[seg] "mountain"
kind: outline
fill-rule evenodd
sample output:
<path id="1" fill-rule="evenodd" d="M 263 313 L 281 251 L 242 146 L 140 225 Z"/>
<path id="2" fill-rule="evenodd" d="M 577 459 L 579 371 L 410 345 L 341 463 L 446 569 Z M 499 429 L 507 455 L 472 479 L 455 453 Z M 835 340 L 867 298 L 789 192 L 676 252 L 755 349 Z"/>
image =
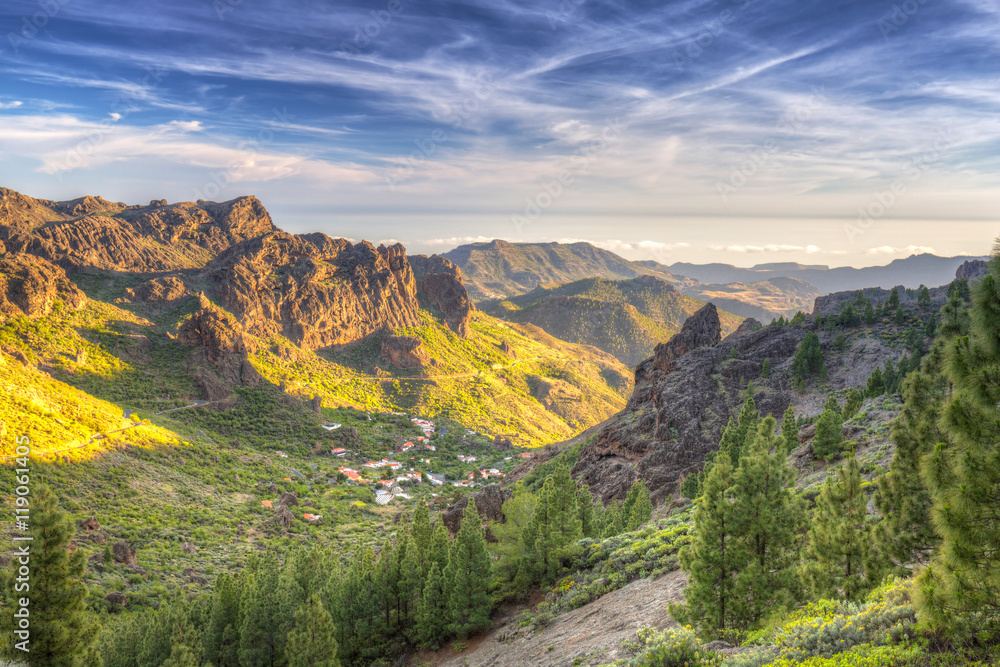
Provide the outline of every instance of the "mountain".
<path id="1" fill-rule="evenodd" d="M 696 284 L 683 287 L 681 291 L 685 294 L 705 302 L 711 302 L 721 308 L 741 317 L 751 317 L 764 322 L 783 316 L 792 317 L 799 311 L 809 312 L 820 293 L 816 287 L 798 278 L 776 277 L 752 283 L 718 283 Z"/>
<path id="2" fill-rule="evenodd" d="M 891 288 L 900 285 L 914 289 L 922 285 L 933 286 L 945 284 L 952 280 L 958 267 L 971 258 L 966 256 L 940 257 L 930 254 L 920 254 L 892 261 L 887 265 L 862 268 L 844 267 L 831 268 L 824 265 L 803 265 L 795 263 L 782 263 L 762 264 L 747 268 L 718 263 L 702 265 L 678 262 L 667 267 L 669 271 L 684 275 L 704 283 L 751 283 L 783 277 L 800 279 L 814 286 L 820 294 L 873 287 Z"/>
<path id="3" fill-rule="evenodd" d="M 464 245 L 442 255 L 461 268 L 470 294 L 474 300 L 495 299 L 526 293 L 541 285 L 570 282 L 586 278 L 627 279 L 645 275 L 651 275 L 676 284 L 690 282 L 654 262 L 634 262 L 585 242 L 568 244 L 556 243 L 512 243 L 500 240 Z"/>
<path id="4" fill-rule="evenodd" d="M 656 344 L 667 340 L 677 332 L 685 319 L 703 306 L 703 302 L 681 293 L 671 284 L 650 274 L 627 280 L 610 280 L 598 277 L 585 279 L 562 285 L 539 287 L 529 293 L 500 301 L 481 302 L 480 306 L 485 312 L 511 322 L 529 322 L 560 339 L 593 346 L 612 354 L 620 361 L 631 366 L 649 356 Z M 738 326 L 741 318 L 725 313 L 720 313 L 723 329 L 727 334 Z"/>
<path id="5" fill-rule="evenodd" d="M 17 344 L 23 354 L 52 353 L 43 363 L 57 380 L 94 393 L 95 398 L 146 410 L 199 399 L 229 411 L 256 393 L 274 390 L 323 406 L 350 406 L 379 411 L 411 410 L 432 418 L 454 418 L 475 431 L 506 435 L 523 444 L 545 444 L 595 424 L 620 408 L 631 385 L 628 369 L 611 356 L 592 347 L 563 342 L 530 325 L 505 324 L 474 310 L 459 268 L 440 256 L 408 258 L 402 245 L 377 247 L 316 234 L 294 235 L 277 230 L 261 203 L 250 196 L 222 203 L 129 206 L 91 197 L 65 202 L 38 200 L 4 189 L 0 236 L 8 246 L 0 264 L 0 317 L 7 314 L 7 327 L 30 321 L 58 338 L 59 346 Z M 82 351 L 88 369 L 98 365 L 108 371 L 81 373 L 57 348 Z M 87 331 L 130 331 L 89 344 Z M 67 236 L 83 223 L 104 231 L 97 235 Z M 124 384 L 114 378 L 123 372 L 133 379 Z"/>

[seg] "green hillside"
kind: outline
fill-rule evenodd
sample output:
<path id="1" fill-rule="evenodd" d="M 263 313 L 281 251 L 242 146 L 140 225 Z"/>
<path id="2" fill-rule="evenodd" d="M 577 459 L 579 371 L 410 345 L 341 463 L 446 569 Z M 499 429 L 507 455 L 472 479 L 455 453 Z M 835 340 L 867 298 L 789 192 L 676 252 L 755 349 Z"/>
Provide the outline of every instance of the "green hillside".
<path id="1" fill-rule="evenodd" d="M 624 364 L 633 365 L 650 356 L 656 344 L 667 340 L 681 328 L 685 319 L 703 306 L 704 302 L 681 293 L 668 283 L 650 276 L 618 281 L 599 278 L 590 278 L 563 285 L 540 287 L 529 293 L 500 301 L 479 304 L 486 312 L 513 322 L 529 322 L 564 340 L 593 346 L 611 354 Z M 724 335 L 735 329 L 743 319 L 720 311 Z"/>

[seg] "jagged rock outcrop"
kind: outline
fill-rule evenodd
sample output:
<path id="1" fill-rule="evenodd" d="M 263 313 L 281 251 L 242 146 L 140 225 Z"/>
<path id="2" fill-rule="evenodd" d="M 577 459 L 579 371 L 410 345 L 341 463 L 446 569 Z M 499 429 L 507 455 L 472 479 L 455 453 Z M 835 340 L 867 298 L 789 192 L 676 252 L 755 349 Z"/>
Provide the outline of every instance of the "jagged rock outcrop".
<path id="1" fill-rule="evenodd" d="M 815 301 L 812 315 L 820 314 L 824 316 L 839 314 L 846 305 L 854 302 L 859 291 L 864 299 L 870 299 L 875 307 L 880 305 L 890 297 L 892 290 L 879 288 L 866 288 L 862 290 L 835 292 L 819 297 Z M 899 297 L 900 304 L 905 308 L 916 307 L 919 294 L 917 290 L 908 290 L 901 285 L 895 288 Z M 949 285 L 945 285 L 928 289 L 934 313 L 946 302 Z"/>
<path id="2" fill-rule="evenodd" d="M 0 239 L 10 252 L 23 252 L 42 257 L 70 271 L 99 271 L 149 273 L 201 267 L 216 254 L 238 242 L 276 229 L 269 215 L 256 197 L 243 197 L 226 202 L 185 202 L 169 205 L 154 201 L 148 206 L 130 206 L 89 196 L 63 202 L 36 199 L 0 188 Z"/>
<path id="3" fill-rule="evenodd" d="M 468 338 L 473 334 L 469 322 L 471 311 L 475 309 L 463 281 L 461 269 L 450 261 L 438 255 L 430 256 L 416 255 L 408 258 L 413 269 L 420 293 L 436 308 L 441 311 L 445 323 L 450 329 L 463 338 Z"/>
<path id="4" fill-rule="evenodd" d="M 671 337 L 669 341 L 656 345 L 653 357 L 644 361 L 637 365 L 635 375 L 637 383 L 653 372 L 669 372 L 674 369 L 675 361 L 696 348 L 718 344 L 721 339 L 721 324 L 716 307 L 712 304 L 707 304 L 687 319 L 678 333 Z"/>
<path id="5" fill-rule="evenodd" d="M 206 268 L 206 275 L 215 283 L 214 295 L 225 308 L 237 315 L 250 333 L 265 337 L 281 333 L 304 349 L 313 349 L 352 342 L 382 330 L 416 325 L 419 321 L 415 279 L 402 245 L 375 247 L 367 242 L 352 244 L 344 239 L 333 239 L 323 234 L 294 235 L 276 232 L 245 241 L 225 251 Z"/>
<path id="6" fill-rule="evenodd" d="M 743 321 L 738 328 L 724 338 L 723 341 L 731 343 L 762 327 L 762 323 L 751 317 Z"/>
<path id="7" fill-rule="evenodd" d="M 381 340 L 380 356 L 394 366 L 402 369 L 421 368 L 432 364 L 432 360 L 423 345 L 423 340 L 415 336 L 387 336 Z"/>
<path id="8" fill-rule="evenodd" d="M 112 548 L 112 552 L 114 560 L 119 563 L 133 566 L 137 565 L 137 552 L 135 548 L 131 548 L 125 541 L 119 541 L 114 544 Z"/>
<path id="9" fill-rule="evenodd" d="M 960 265 L 956 271 L 956 279 L 964 279 L 970 281 L 980 280 L 988 274 L 988 263 L 982 260 L 969 260 Z"/>
<path id="10" fill-rule="evenodd" d="M 0 315 L 14 316 L 23 315 L 31 317 L 49 315 L 57 301 L 61 301 L 65 306 L 75 310 L 81 308 L 86 302 L 86 298 L 82 291 L 68 279 L 63 269 L 41 258 L 21 253 L 0 255 Z"/>
<path id="11" fill-rule="evenodd" d="M 661 363 L 656 365 L 656 356 L 639 364 L 635 389 L 624 411 L 610 419 L 594 440 L 583 448 L 572 475 L 606 500 L 624 498 L 635 479 L 641 477 L 650 489 L 654 501 L 665 499 L 674 491 L 684 475 L 700 470 L 706 454 L 717 448 L 721 433 L 730 416 L 737 414 L 743 401 L 742 390 L 752 379 L 758 409 L 779 419 L 789 404 L 790 382 L 786 374 L 774 373 L 767 378 L 759 378 L 765 358 L 777 367 L 791 358 L 807 330 L 802 327 L 771 327 L 750 331 L 722 342 L 718 319 L 710 304 L 691 317 L 675 338 L 681 337 L 677 344 L 658 346 Z"/>
<path id="12" fill-rule="evenodd" d="M 157 309 L 162 309 L 174 305 L 181 299 L 191 295 L 183 280 L 175 276 L 165 276 L 152 279 L 134 288 L 127 288 L 123 295 L 123 301 L 130 303 L 142 302 L 150 305 Z"/>
<path id="13" fill-rule="evenodd" d="M 213 366 L 220 377 L 227 383 L 248 386 L 257 386 L 260 382 L 260 376 L 250 363 L 243 329 L 239 323 L 222 310 L 214 306 L 202 295 L 199 310 L 181 325 L 178 331 L 177 340 L 182 344 L 200 347 L 203 358 Z M 206 380 L 201 383 L 210 400 L 215 400 L 219 392 L 213 387 L 211 391 L 205 387 L 210 380 Z"/>

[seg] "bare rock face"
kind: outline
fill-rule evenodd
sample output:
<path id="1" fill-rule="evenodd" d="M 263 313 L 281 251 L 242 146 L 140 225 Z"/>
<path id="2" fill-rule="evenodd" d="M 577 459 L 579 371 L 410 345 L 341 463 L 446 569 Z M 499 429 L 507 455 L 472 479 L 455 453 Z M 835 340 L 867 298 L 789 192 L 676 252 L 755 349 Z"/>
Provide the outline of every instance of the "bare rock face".
<path id="1" fill-rule="evenodd" d="M 0 189 L 0 239 L 10 252 L 24 252 L 42 257 L 70 271 L 100 271 L 146 273 L 201 267 L 214 255 L 240 241 L 274 230 L 273 222 L 261 203 L 254 197 L 243 197 L 227 202 L 187 202 L 168 205 L 155 201 L 148 206 L 129 206 L 90 196 L 64 202 L 34 199 L 6 189 Z"/>
<path id="2" fill-rule="evenodd" d="M 686 319 L 681 330 L 666 342 L 658 344 L 654 349 L 654 357 L 641 363 L 636 367 L 636 381 L 640 381 L 640 374 L 644 375 L 652 371 L 669 372 L 674 369 L 676 360 L 697 348 L 715 345 L 721 341 L 721 324 L 716 307 L 710 302 Z"/>
<path id="3" fill-rule="evenodd" d="M 731 343 L 738 339 L 743 337 L 748 334 L 761 328 L 762 324 L 752 317 L 750 318 L 746 318 L 739 326 L 739 327 L 723 339 L 723 341 Z"/>
<path id="4" fill-rule="evenodd" d="M 294 493 L 290 492 L 284 492 L 279 498 L 277 502 L 280 506 L 286 507 L 291 506 L 296 506 L 300 504 L 297 497 Z"/>
<path id="5" fill-rule="evenodd" d="M 381 330 L 415 325 L 419 322 L 415 280 L 402 245 L 376 247 L 366 242 L 354 245 L 343 239 L 333 239 L 322 234 L 294 235 L 276 232 L 245 241 L 229 249 L 208 265 L 206 273 L 216 284 L 215 293 L 222 305 L 239 317 L 248 331 L 259 336 L 282 334 L 303 348 L 312 349 L 352 342 Z"/>
<path id="6" fill-rule="evenodd" d="M 131 303 L 142 302 L 152 305 L 157 308 L 168 307 L 175 304 L 179 300 L 190 295 L 183 280 L 175 276 L 165 276 L 152 279 L 134 288 L 127 288 L 122 296 L 124 300 Z"/>
<path id="7" fill-rule="evenodd" d="M 964 279 L 970 281 L 980 280 L 987 275 L 989 271 L 987 262 L 980 260 L 969 260 L 960 265 L 956 271 L 956 279 Z"/>
<path id="8" fill-rule="evenodd" d="M 789 404 L 790 380 L 783 374 L 773 374 L 767 378 L 759 378 L 765 358 L 776 366 L 791 358 L 807 330 L 802 327 L 767 327 L 721 342 L 718 321 L 714 308 L 710 304 L 692 316 L 673 340 L 682 337 L 677 345 L 657 347 L 661 367 L 655 364 L 656 357 L 642 362 L 637 370 L 636 387 L 624 411 L 613 417 L 590 444 L 584 447 L 572 474 L 605 500 L 624 498 L 633 482 L 641 477 L 650 489 L 654 503 L 664 499 L 674 492 L 683 477 L 701 469 L 706 454 L 718 447 L 722 429 L 731 415 L 737 414 L 743 404 L 742 388 L 751 380 L 755 388 L 755 400 L 761 413 L 779 419 Z M 731 358 L 731 349 L 736 347 L 738 359 Z"/>
<path id="9" fill-rule="evenodd" d="M 466 508 L 470 500 L 474 500 L 479 514 L 485 525 L 490 521 L 503 522 L 502 504 L 511 497 L 512 491 L 494 484 L 485 487 L 480 491 L 465 497 L 442 512 L 442 519 L 452 536 L 458 531 Z"/>
<path id="10" fill-rule="evenodd" d="M 432 361 L 424 346 L 421 338 L 413 336 L 388 336 L 382 339 L 380 353 L 381 357 L 394 366 L 401 369 L 420 368 L 431 365 Z"/>
<path id="11" fill-rule="evenodd" d="M 112 546 L 112 553 L 115 561 L 122 564 L 135 566 L 137 563 L 137 550 L 129 547 L 127 543 L 123 541 L 119 541 Z"/>
<path id="12" fill-rule="evenodd" d="M 212 365 L 223 380 L 231 384 L 241 384 L 245 386 L 257 386 L 261 380 L 260 376 L 250 363 L 243 329 L 237 321 L 202 297 L 199 310 L 181 325 L 177 338 L 181 344 L 201 347 L 204 359 Z M 215 400 L 210 395 L 209 400 Z"/>
<path id="13" fill-rule="evenodd" d="M 68 279 L 63 269 L 41 258 L 26 254 L 16 253 L 0 256 L 0 315 L 18 316 L 23 315 L 31 317 L 49 315 L 57 301 L 62 301 L 66 306 L 75 310 L 81 308 L 86 302 L 86 298 L 76 285 Z"/>
<path id="14" fill-rule="evenodd" d="M 408 258 L 413 269 L 419 290 L 435 308 L 441 311 L 445 323 L 450 329 L 463 338 L 468 338 L 473 334 L 469 324 L 470 312 L 475 309 L 463 281 L 461 269 L 446 258 L 436 255 L 429 257 L 418 255 Z"/>
<path id="15" fill-rule="evenodd" d="M 95 531 L 100 530 L 100 525 L 98 520 L 93 515 L 79 524 L 80 530 L 91 531 Z"/>

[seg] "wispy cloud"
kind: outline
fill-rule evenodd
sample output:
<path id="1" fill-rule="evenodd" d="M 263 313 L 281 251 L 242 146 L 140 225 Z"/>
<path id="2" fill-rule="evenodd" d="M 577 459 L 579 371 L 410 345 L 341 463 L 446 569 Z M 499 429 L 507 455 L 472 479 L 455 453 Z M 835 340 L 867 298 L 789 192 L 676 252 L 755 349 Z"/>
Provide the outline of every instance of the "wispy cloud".
<path id="1" fill-rule="evenodd" d="M 912 245 L 901 247 L 890 246 L 886 245 L 868 249 L 866 254 L 871 255 L 909 255 L 930 253 L 931 254 L 935 253 L 934 247 Z"/>

